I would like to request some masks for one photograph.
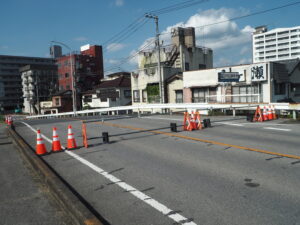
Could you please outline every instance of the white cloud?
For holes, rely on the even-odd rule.
[[[88,40],[88,38],[84,37],[77,37],[73,39],[76,41],[83,42]]]
[[[3,46],[0,46],[1,49],[8,49],[9,47],[5,45],[1,45]]]
[[[115,65],[120,63],[120,61],[116,59],[106,59],[105,62],[111,64]]]
[[[119,7],[123,6],[124,4],[124,0],[115,0],[115,5]]]
[[[203,11],[200,11],[196,14],[192,16],[185,22],[178,22],[177,24],[167,27],[162,33],[161,38],[164,42],[164,44],[170,44],[171,40],[170,33],[172,28],[180,26],[181,27],[195,27],[196,41],[197,45],[212,48],[214,52],[214,66],[233,65],[239,63],[240,58],[235,58],[236,55],[238,57],[242,54],[246,59],[251,53],[251,34],[255,29],[248,25],[240,29],[235,21],[230,21],[231,18],[247,14],[248,10],[242,9],[221,8],[219,9],[211,9]],[[145,45],[149,39],[143,43],[141,47]]]
[[[114,52],[122,50],[126,45],[125,44],[117,43],[111,43],[113,44],[109,44],[106,48],[108,52]]]

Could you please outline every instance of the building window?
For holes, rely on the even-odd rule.
[[[205,88],[196,88],[192,90],[192,102],[194,103],[201,102],[205,102],[206,98],[205,100]]]
[[[285,83],[277,83],[275,80],[274,83],[275,95],[285,95],[286,91],[286,87]]]
[[[143,102],[147,102],[147,91],[146,90],[142,90],[142,100]]]
[[[125,98],[131,98],[131,90],[124,90],[124,94]]]
[[[92,95],[85,95],[84,98],[84,103],[92,102]]]
[[[189,63],[187,62],[185,62],[185,71],[189,71],[190,70],[189,65]]]
[[[70,85],[66,85],[66,90],[70,90]]]
[[[140,102],[140,95],[139,90],[134,90],[133,93],[133,102]]]
[[[176,99],[176,103],[183,103],[183,91],[181,90],[175,90]]]
[[[232,87],[232,93],[233,95],[232,102],[237,103],[246,103],[246,102],[250,103],[254,102],[258,102],[258,87],[256,86],[234,86],[236,87]]]
[[[69,73],[65,73],[65,78],[68,78],[69,77]]]
[[[60,105],[60,99],[59,98],[55,98],[55,105],[58,106]]]

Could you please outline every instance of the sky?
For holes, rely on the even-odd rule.
[[[60,0],[3,0],[0,4],[0,55],[13,55],[43,57],[50,57],[49,50],[52,40],[64,43],[74,51],[79,51],[81,46],[87,44],[102,45],[104,57],[104,68],[105,74],[121,71],[133,71],[137,69],[137,61],[136,52],[145,46],[152,47],[149,43],[155,36],[155,24],[153,19],[144,18],[145,13],[158,10],[179,3],[192,2],[185,0]],[[212,48],[214,57],[214,67],[252,63],[252,51],[251,34],[256,26],[267,25],[269,30],[274,28],[300,26],[299,18],[300,4],[290,6],[260,14],[228,21],[230,19],[298,2],[297,0],[202,0],[198,4],[166,13],[158,14],[160,37],[164,44],[169,43],[171,28],[176,26],[187,27],[196,27],[196,45]],[[68,54],[69,50],[63,47],[63,53]],[[124,29],[129,32],[121,33]]]

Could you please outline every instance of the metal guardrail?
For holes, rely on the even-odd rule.
[[[214,103],[216,104],[210,103],[170,103],[168,104],[144,104],[128,106],[123,106],[106,108],[87,110],[77,111],[75,115],[82,116],[87,115],[92,113],[96,114],[97,113],[103,113],[123,111],[136,110],[137,112],[141,112],[144,110],[167,109],[171,110],[174,109],[181,109],[186,111],[191,110],[207,110],[220,109],[243,110],[255,110],[258,105],[262,107],[270,105],[267,103],[258,103],[236,104],[222,104]],[[276,110],[300,111],[300,104],[280,103],[269,103],[274,106]],[[51,118],[55,118],[67,116],[75,116],[73,112],[64,112],[66,113],[49,114],[43,115],[27,116],[26,119]]]

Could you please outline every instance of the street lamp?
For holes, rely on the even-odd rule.
[[[69,50],[69,57],[71,69],[70,68],[72,80],[72,97],[73,111],[75,117],[76,114],[77,105],[76,98],[76,90],[75,79],[75,75],[73,71],[73,65],[72,52],[71,48],[67,45],[61,42],[55,41],[51,41],[51,43],[55,43],[61,45],[65,47]]]

